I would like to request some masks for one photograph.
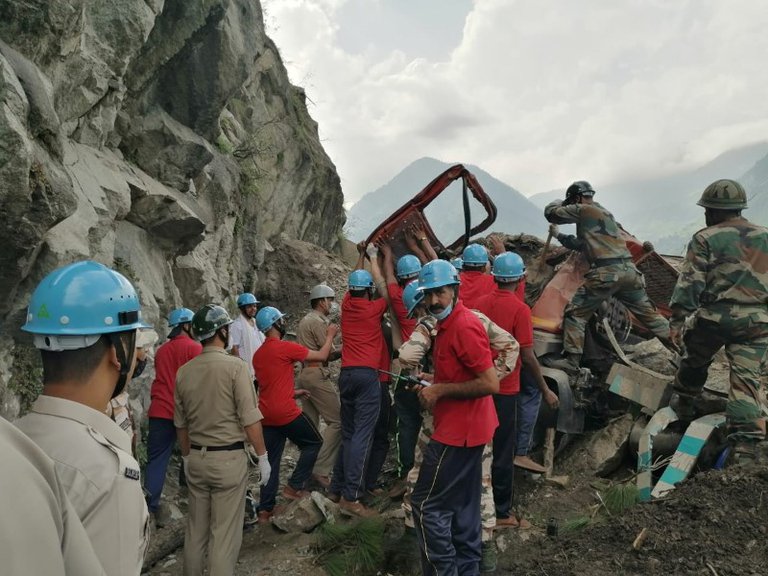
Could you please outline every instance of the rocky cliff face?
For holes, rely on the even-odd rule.
[[[193,308],[211,300],[231,305],[233,296],[245,289],[257,291],[265,281],[258,273],[282,235],[337,250],[344,218],[338,175],[319,142],[316,125],[307,112],[304,92],[290,84],[276,47],[265,34],[260,5],[253,0],[122,0],[113,3],[90,0],[0,0],[0,309],[0,414],[14,417],[36,383],[35,353],[19,330],[31,290],[52,268],[87,257],[118,268],[137,284],[147,319],[163,330],[167,311],[182,304]]]

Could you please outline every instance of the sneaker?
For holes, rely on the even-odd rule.
[[[404,495],[406,491],[406,480],[403,478],[401,478],[396,480],[394,484],[391,487],[387,494],[389,498],[394,500],[401,499]]]
[[[286,485],[283,490],[282,495],[286,498],[292,500],[298,500],[309,496],[310,494],[307,490],[298,490],[294,488],[289,485]]]
[[[497,547],[494,540],[490,540],[490,541],[482,543],[480,570],[481,573],[491,573],[496,571],[497,565]]]
[[[358,501],[349,501],[342,497],[340,500],[339,505],[341,513],[350,516],[359,517],[361,518],[379,516],[377,511],[367,507]]]
[[[528,470],[535,473],[542,474],[546,472],[546,467],[536,462],[526,455],[519,455],[514,457],[514,465],[520,468]]]

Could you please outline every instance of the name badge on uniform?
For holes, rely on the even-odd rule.
[[[134,480],[139,480],[140,478],[140,470],[126,467],[124,470],[124,475],[128,478]]]

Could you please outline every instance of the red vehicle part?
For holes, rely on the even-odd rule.
[[[422,227],[436,253],[442,256],[453,256],[460,252],[472,236],[486,230],[496,219],[497,209],[490,197],[486,194],[473,174],[462,165],[458,164],[450,168],[438,176],[420,192],[395,212],[372,232],[366,240],[366,244],[383,239],[389,243],[396,257],[410,252],[405,241],[405,233],[414,225]],[[463,200],[466,228],[464,234],[448,246],[444,246],[437,237],[424,214],[425,208],[432,202],[454,181],[461,179],[463,186]],[[486,216],[482,222],[474,227],[470,227],[469,210],[469,192],[482,206],[486,212]]]

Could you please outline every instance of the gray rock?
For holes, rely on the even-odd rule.
[[[311,531],[325,521],[325,517],[314,501],[311,497],[307,497],[293,501],[281,512],[272,516],[272,521],[273,525],[282,531],[291,533],[306,532]]]
[[[618,469],[624,459],[628,455],[629,436],[634,420],[632,416],[628,414],[613,421],[593,435],[589,440],[580,455],[588,466],[593,469],[598,476],[606,476]]]

